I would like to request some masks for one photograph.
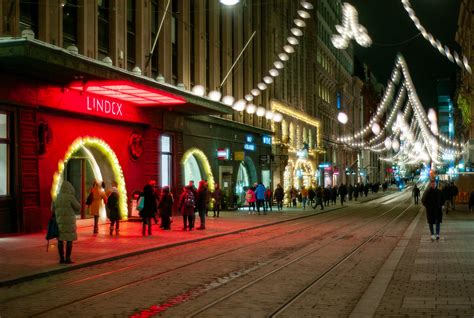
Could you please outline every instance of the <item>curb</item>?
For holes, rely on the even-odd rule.
[[[65,267],[53,269],[7,280],[0,281],[0,287],[9,287],[21,283],[71,271],[84,268],[109,262],[138,255],[175,247],[199,242],[212,239],[257,229],[276,225],[295,220],[302,219],[346,208],[348,206],[342,206],[330,210],[318,212],[278,221],[240,229],[221,233],[196,239],[189,240],[150,248],[131,252],[119,255],[104,258],[75,265],[69,266],[65,265]]]

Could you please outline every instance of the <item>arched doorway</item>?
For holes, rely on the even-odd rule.
[[[206,155],[202,151],[197,148],[191,148],[185,152],[181,161],[182,168],[183,174],[183,184],[187,185],[190,180],[192,180],[195,182],[196,186],[200,180],[207,180],[208,186],[209,191],[214,191],[214,179],[210,165]]]
[[[250,157],[245,157],[244,161],[241,161],[239,165],[236,182],[235,193],[237,196],[237,205],[240,206],[244,204],[245,200],[245,196],[246,192],[250,186],[257,182],[257,175],[255,165]]]
[[[127,194],[122,169],[117,157],[109,145],[99,138],[89,137],[79,137],[70,146],[63,159],[58,162],[58,171],[54,174],[51,192],[53,201],[57,195],[63,180],[69,181],[74,187],[76,191],[76,198],[83,203],[93,181],[104,182],[107,190],[111,188],[111,181],[117,181],[120,195],[119,208],[122,218],[126,220],[128,218],[127,199]],[[84,218],[90,218],[88,210],[82,207],[79,217]],[[103,222],[106,218],[105,206],[103,206],[100,211],[100,218]]]

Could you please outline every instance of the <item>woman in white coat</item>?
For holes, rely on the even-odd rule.
[[[72,245],[73,241],[77,240],[76,217],[76,212],[80,211],[81,206],[74,195],[75,191],[73,186],[67,181],[63,181],[60,191],[53,205],[56,219],[59,228],[58,249],[60,260],[60,264],[69,264],[73,263],[71,259]],[[66,259],[64,256],[64,241],[66,241]]]

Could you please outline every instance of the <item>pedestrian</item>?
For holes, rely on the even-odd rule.
[[[58,251],[60,260],[60,264],[72,264],[71,256],[73,244],[73,241],[77,240],[76,213],[79,213],[82,205],[76,200],[74,187],[67,181],[63,181],[59,192],[53,204],[53,209],[59,230],[58,243]],[[64,252],[64,241],[66,241],[66,258]]]
[[[474,207],[474,191],[471,191],[469,198],[468,204],[469,206],[469,211],[472,212],[472,210]]]
[[[353,201],[352,200],[354,189],[351,183],[350,185],[349,183],[348,192],[349,201]]]
[[[149,184],[153,189],[153,193],[156,201],[158,206],[160,200],[161,192],[157,185],[156,181],[150,179]],[[156,226],[158,223],[157,214],[156,214],[152,217]],[[163,228],[163,225],[160,225],[161,228]]]
[[[196,229],[201,230],[207,229],[206,228],[205,224],[206,222],[207,201],[208,199],[208,189],[207,189],[205,180],[200,180],[199,185],[197,190],[196,205],[200,219],[200,226]]]
[[[316,203],[315,200],[316,193],[312,185],[311,184],[308,190],[308,199],[309,203],[311,206]]]
[[[297,205],[297,196],[298,194],[296,189],[292,186],[290,190],[291,201],[292,203],[292,207],[296,207]]]
[[[98,228],[99,212],[101,207],[103,203],[107,203],[107,197],[104,190],[101,186],[98,181],[94,181],[92,185],[92,187],[89,194],[92,198],[92,201],[89,206],[89,213],[94,217],[94,221],[93,234],[97,234],[98,232]]]
[[[274,192],[274,196],[277,203],[277,209],[278,211],[282,211],[283,205],[284,196],[284,192],[282,186],[279,184],[277,184],[277,187]]]
[[[412,191],[412,196],[414,197],[414,201],[416,205],[418,205],[418,201],[420,194],[420,190],[417,186],[416,183]]]
[[[170,228],[172,220],[172,208],[174,203],[174,199],[169,187],[170,186],[164,186],[162,189],[160,198],[158,206],[159,212],[160,210],[161,223],[161,227],[165,230],[169,230],[172,228]]]
[[[333,206],[335,203],[336,205],[338,194],[338,189],[337,185],[336,185],[332,187],[331,192],[331,198]]]
[[[266,189],[262,182],[259,182],[256,187],[255,192],[257,207],[257,212],[260,216],[260,209],[262,206],[264,214],[266,214],[265,201],[265,193]]]
[[[154,195],[154,191],[151,185],[147,184],[143,189],[142,200],[144,200],[143,204],[143,208],[140,210],[139,214],[142,219],[142,235],[146,237],[147,230],[146,232],[148,226],[148,235],[152,235],[152,225],[151,220],[157,212],[157,203]]]
[[[431,180],[428,189],[424,193],[421,200],[426,209],[427,220],[429,225],[429,229],[431,234],[431,241],[439,240],[440,229],[440,225],[442,222],[442,207],[444,204],[445,198],[444,200],[443,193],[437,187],[435,180]],[[436,238],[435,235],[434,226],[436,226]]]
[[[267,188],[265,192],[265,205],[268,212],[268,210],[272,211],[272,207],[273,197],[272,190],[269,188]]]
[[[119,192],[117,187],[118,185],[116,181],[111,181],[112,188],[107,198],[107,202],[106,207],[107,207],[108,217],[111,223],[110,224],[109,235],[113,235],[114,229],[115,224],[115,231],[116,235],[119,235],[120,222],[121,218],[119,206],[119,201],[120,197]]]
[[[194,227],[195,195],[194,197],[193,186],[190,181],[189,186],[185,186],[179,200],[179,209],[183,217],[183,231],[186,231],[187,227],[191,231]]]
[[[453,209],[454,211],[455,209],[455,202],[459,192],[458,188],[452,181],[451,186],[451,205]]]
[[[248,204],[249,210],[249,214],[251,214],[251,208],[253,214],[255,211],[255,206],[256,198],[254,190],[251,186],[247,191],[245,197]]]
[[[301,195],[302,204],[303,206],[303,210],[305,210],[306,204],[308,200],[308,190],[304,187],[306,186],[302,186],[301,189],[300,193]]]
[[[446,213],[447,215],[449,212],[449,208],[451,204],[452,200],[452,195],[449,183],[445,183],[447,184],[444,184],[442,191],[443,196],[445,200],[445,205],[444,205]]]
[[[203,180],[205,181],[204,185],[207,191],[206,192],[206,203],[205,212],[206,218],[208,215],[209,207],[209,203],[210,205],[212,195],[209,189],[208,183],[207,180]]]
[[[323,198],[324,204],[325,206],[329,206],[329,203],[331,199],[331,190],[330,186],[325,187],[327,188],[322,189],[323,193]]]
[[[345,201],[345,197],[347,194],[347,187],[343,184],[341,184],[339,188],[339,192],[340,198],[341,206],[343,206],[343,204]]]
[[[214,191],[212,194],[212,198],[214,199],[213,210],[213,217],[219,217],[222,201],[222,192],[218,183],[217,184],[216,182]]]
[[[323,202],[324,198],[324,189],[320,186],[319,186],[316,191],[316,205],[314,207],[315,210],[317,206],[321,205],[321,210],[324,210],[324,206]]]
[[[359,186],[357,183],[354,188],[354,198],[356,202],[359,195]]]
[[[198,199],[197,198],[197,190],[194,184],[194,181],[192,180],[190,180],[188,184],[188,185],[193,193],[194,197],[194,200]],[[196,216],[198,213],[196,205],[195,205],[194,209],[194,213],[192,215],[192,228],[195,228],[195,222]]]

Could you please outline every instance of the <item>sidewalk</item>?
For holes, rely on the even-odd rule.
[[[326,212],[340,208],[340,201],[335,205],[331,205],[324,210],[308,208],[304,211],[301,207],[295,208],[284,208],[284,212],[276,212],[276,206],[266,215],[248,214],[247,208],[236,211],[230,211],[221,212],[220,218],[213,218],[210,211],[206,221],[206,230],[183,231],[182,216],[174,216],[171,231],[164,231],[157,225],[153,225],[152,236],[143,237],[141,233],[142,222],[121,222],[120,227],[120,235],[109,236],[109,224],[100,225],[99,234],[94,236],[91,225],[78,227],[78,240],[74,242],[72,256],[74,264],[68,265],[59,265],[58,258],[56,240],[50,241],[49,252],[46,251],[47,243],[45,239],[45,232],[32,234],[10,236],[0,238],[0,268],[0,286],[3,286],[89,266],[161,249],[226,235],[254,228],[262,227],[292,219],[304,217],[316,213]],[[377,199],[394,192],[378,192],[356,202],[352,201],[347,204],[353,205]],[[195,226],[199,226],[199,218],[197,218]]]
[[[170,247],[226,235],[253,228],[263,227],[290,219],[305,217],[315,213],[320,213],[319,209],[315,210],[311,208],[304,211],[300,208],[284,208],[284,212],[278,212],[274,209],[266,215],[249,215],[247,210],[227,212],[221,212],[219,218],[212,217],[212,210],[206,220],[206,230],[183,231],[182,216],[173,216],[172,230],[166,231],[160,229],[159,225],[153,225],[152,236],[143,237],[141,233],[142,222],[121,222],[120,227],[120,235],[109,236],[109,224],[101,225],[99,229],[99,234],[94,235],[92,226],[78,227],[78,240],[74,242],[72,256],[74,264],[61,266],[58,262],[57,240],[50,241],[49,252],[46,251],[47,243],[45,239],[45,232],[0,238],[0,286],[5,286],[33,279],[122,258]],[[340,205],[329,206],[328,211],[340,208]],[[199,218],[196,218],[196,226],[199,226]]]

